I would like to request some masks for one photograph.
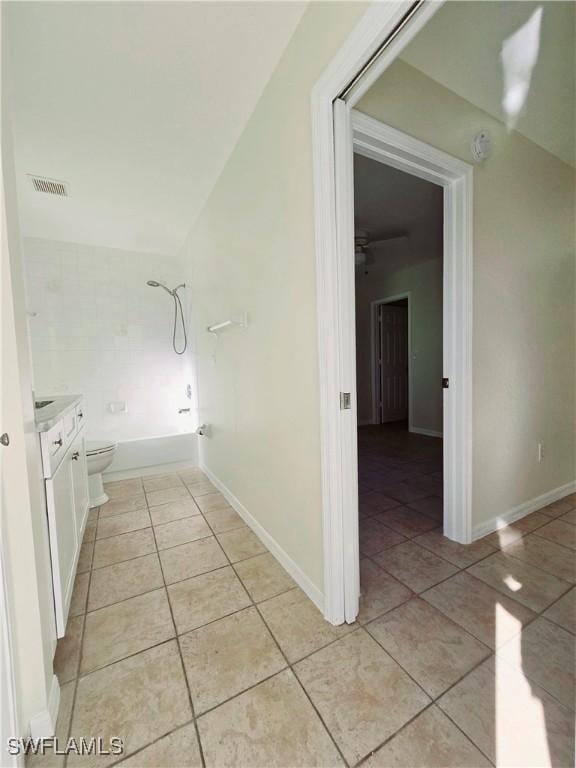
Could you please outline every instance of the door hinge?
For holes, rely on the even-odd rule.
[[[351,409],[351,394],[348,392],[340,392],[340,409],[343,410]]]
[[[449,378],[445,377],[443,378],[442,379],[442,388],[447,389],[449,388]]]

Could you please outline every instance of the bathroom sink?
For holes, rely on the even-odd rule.
[[[41,400],[39,401],[35,401],[35,407],[36,409],[40,409],[45,407],[53,403],[55,401],[51,400]]]

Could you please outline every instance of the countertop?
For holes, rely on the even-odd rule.
[[[54,401],[49,405],[35,410],[35,415],[36,431],[40,433],[45,432],[49,430],[58,423],[63,416],[78,405],[83,400],[83,395],[75,394],[77,395],[55,396],[48,395],[35,397],[36,402],[47,400]]]

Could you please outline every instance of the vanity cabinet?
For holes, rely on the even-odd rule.
[[[89,503],[88,482],[83,419],[79,419],[76,410],[68,413],[50,429],[40,435],[43,464],[51,557],[54,600],[57,632],[58,637],[64,637],[82,540],[87,519]]]

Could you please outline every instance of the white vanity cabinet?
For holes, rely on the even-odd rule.
[[[83,415],[79,418],[82,411],[76,405],[69,409],[51,426],[40,433],[40,437],[46,496],[57,634],[61,638],[65,633],[66,625],[74,583],[79,555],[88,514],[88,480],[85,447]]]

